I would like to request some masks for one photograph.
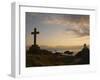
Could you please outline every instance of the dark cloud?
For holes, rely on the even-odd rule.
[[[79,15],[75,16],[77,15],[72,15],[71,17],[70,15],[69,24],[67,24],[66,31],[72,31],[73,32],[80,37],[81,36],[88,36],[89,34],[89,16],[87,15]]]

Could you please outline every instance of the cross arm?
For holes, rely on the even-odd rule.
[[[31,32],[31,34],[39,34],[39,32]]]

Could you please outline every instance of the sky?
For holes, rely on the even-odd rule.
[[[26,12],[26,46],[29,46],[33,44],[33,39],[34,41],[32,34],[31,36],[31,32],[34,30],[35,26],[40,33],[37,36],[37,44],[40,46],[47,47],[45,46],[50,47],[55,47],[60,46],[64,47],[73,46],[80,46],[84,44],[85,42],[88,46],[89,44],[89,15],[82,15],[76,14],[78,15],[72,14],[61,14],[55,13],[57,14],[53,13],[38,13],[30,12]]]

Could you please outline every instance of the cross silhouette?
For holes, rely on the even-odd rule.
[[[34,35],[34,46],[36,46],[36,38],[38,33],[39,35],[39,33],[36,28],[34,28],[34,32],[31,32],[31,35]]]

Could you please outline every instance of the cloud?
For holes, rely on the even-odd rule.
[[[70,31],[74,33],[79,36],[88,36],[89,34],[89,16],[87,15],[59,15],[61,16],[57,15],[53,15],[51,18],[51,16],[45,17],[44,23],[45,21],[45,23],[50,25],[51,24],[56,24],[64,26],[66,26],[66,27],[65,31],[69,32]]]
[[[66,31],[68,32],[71,31],[80,37],[81,36],[89,36],[89,25],[87,24],[88,25],[84,24],[83,25],[81,24],[73,24],[75,25],[71,24],[68,26],[70,27],[66,27]]]
[[[26,28],[35,26],[40,25],[40,27],[42,23],[44,25],[45,24],[52,27],[55,27],[51,25],[53,25],[57,26],[58,25],[62,27],[65,26],[66,27],[65,30],[67,32],[72,32],[78,36],[88,36],[89,34],[89,15],[78,15],[72,14],[74,15],[70,14],[53,14],[49,13],[47,14],[43,13],[45,14],[37,13],[39,14],[35,13],[27,13],[27,17],[28,15],[27,19],[26,23],[27,21],[26,25],[29,27],[26,27]],[[30,28],[30,30],[28,29],[26,30],[30,31],[32,29]]]

